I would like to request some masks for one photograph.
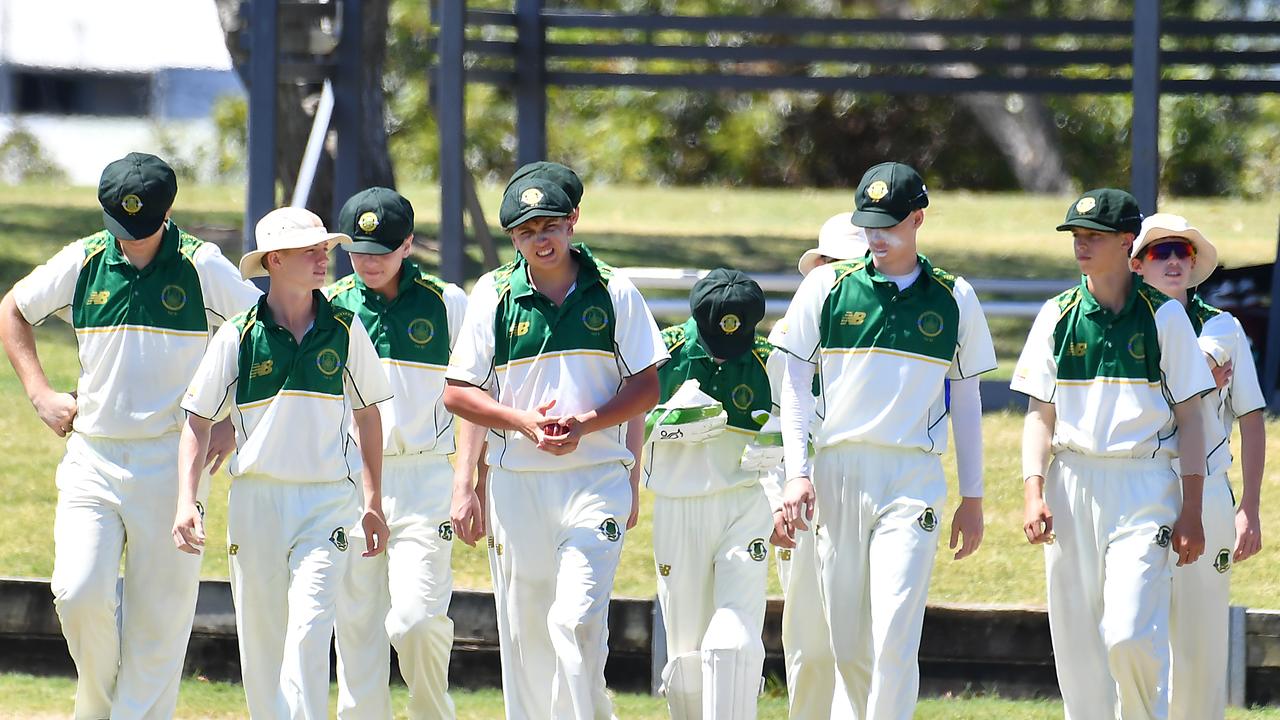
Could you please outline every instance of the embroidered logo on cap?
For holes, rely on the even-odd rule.
[[[877,180],[870,184],[866,191],[867,196],[873,201],[877,202],[887,196],[889,190],[887,184],[881,180]]]
[[[137,214],[142,209],[143,204],[141,200],[136,194],[130,194],[121,199],[121,206],[126,212],[131,215]]]
[[[373,232],[379,226],[380,221],[377,215],[373,211],[369,211],[362,214],[359,218],[357,224],[360,229],[366,233]]]
[[[1092,197],[1084,197],[1079,199],[1075,206],[1076,212],[1083,214],[1088,213],[1096,207],[1096,200]]]
[[[520,200],[522,204],[530,206],[539,204],[543,200],[544,196],[543,192],[537,188],[529,188],[521,193]]]

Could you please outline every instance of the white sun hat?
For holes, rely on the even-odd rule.
[[[868,242],[864,229],[852,224],[852,212],[845,212],[833,216],[826,221],[820,230],[817,247],[807,250],[800,258],[798,264],[799,271],[804,277],[817,266],[822,255],[839,260],[846,260],[862,257],[868,251]]]
[[[1169,213],[1156,213],[1143,220],[1140,233],[1133,244],[1131,256],[1136,258],[1146,247],[1170,238],[1181,238],[1190,242],[1196,250],[1196,258],[1194,266],[1189,274],[1188,287],[1197,287],[1213,273],[1217,266],[1217,254],[1216,247],[1197,229],[1191,226],[1184,217]]]
[[[261,262],[266,253],[282,250],[305,248],[321,242],[327,242],[327,249],[331,249],[337,244],[351,243],[349,235],[328,231],[319,217],[305,208],[283,207],[269,212],[255,226],[256,249],[244,255],[239,262],[240,273],[244,279],[267,276],[268,272]]]

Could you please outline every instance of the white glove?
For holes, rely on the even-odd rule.
[[[753,419],[762,423],[762,428],[745,448],[741,458],[740,467],[745,472],[769,472],[777,469],[783,460],[783,446],[780,419],[762,411],[753,414]]]
[[[697,380],[688,380],[677,390],[667,402],[660,405],[650,412],[646,421],[647,441],[701,442],[713,438],[721,433],[727,424],[727,415],[718,401],[701,391]]]

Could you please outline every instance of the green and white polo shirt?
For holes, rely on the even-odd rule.
[[[668,359],[655,322],[642,296],[629,280],[594,258],[583,244],[575,244],[570,251],[580,267],[575,284],[560,307],[532,287],[523,257],[481,277],[471,292],[464,325],[452,355],[446,377],[489,390],[502,405],[532,411],[554,399],[553,415],[572,415],[596,409],[615,397],[623,380]],[[518,431],[491,431],[487,457],[489,465],[515,471],[553,471],[616,461],[631,465],[635,460],[625,446],[625,429],[622,425],[586,435],[574,452],[560,457],[541,450]]]
[[[289,330],[275,323],[265,297],[249,310],[231,319],[214,337],[181,404],[186,411],[216,421],[231,415],[236,429],[237,452],[228,469],[234,479],[251,476],[296,483],[332,482],[355,477],[362,467],[359,450],[348,434],[353,411],[390,399],[391,390],[378,357],[361,322],[349,311],[333,307],[317,290],[315,322],[299,344]]]
[[[422,270],[412,261],[404,261],[397,297],[391,302],[367,287],[357,273],[344,277],[324,290],[334,307],[355,313],[368,333],[390,383],[393,399],[380,407],[384,440],[384,455],[409,455],[423,453],[446,455],[454,452],[453,416],[445,409],[442,399],[449,357],[465,314],[466,295],[461,289]]]
[[[185,233],[170,221],[154,259],[141,271],[132,266],[111,234],[106,231],[72,242],[13,286],[13,295],[22,317],[35,326],[55,315],[75,328],[81,372],[77,385],[78,412],[73,429],[86,436],[119,439],[151,438],[179,431],[184,417],[179,403],[213,333],[225,320],[255,303],[261,292],[241,278],[237,269],[223,257],[217,246]]]
[[[1207,304],[1194,294],[1187,307],[1192,326],[1198,335],[1198,343],[1203,353],[1212,357],[1219,366],[1230,360],[1233,366],[1233,373],[1226,387],[1204,395],[1202,410],[1206,427],[1206,474],[1211,476],[1228,470],[1233,460],[1229,443],[1233,426],[1237,418],[1265,408],[1266,402],[1260,386],[1250,343],[1237,319],[1229,313]]]
[[[718,364],[699,342],[696,322],[691,318],[683,324],[662,330],[662,338],[672,358],[660,368],[661,398],[665,403],[686,380],[698,380],[702,391],[721,402],[727,414],[727,426],[719,436],[703,442],[658,442],[647,445],[644,463],[647,487],[655,493],[670,497],[702,496],[759,482],[759,473],[742,471],[739,464],[744,450],[761,426],[752,419],[752,413],[762,411],[777,415],[781,376],[781,355],[762,337],[757,336],[752,350]]]
[[[1136,458],[1171,457],[1177,454],[1173,405],[1212,390],[1214,382],[1183,307],[1136,277],[1122,312],[1115,313],[1098,303],[1087,287],[1087,280],[1046,302],[1037,316],[1015,370],[1011,389],[1056,406],[1053,451],[1068,450],[1092,456]]]
[[[769,340],[778,348],[817,366],[821,387],[816,411],[824,418],[814,435],[814,445],[819,449],[845,442],[918,449],[937,454],[944,452],[948,440],[945,380],[970,378],[996,368],[994,349],[986,320],[972,287],[963,279],[933,267],[924,256],[919,256],[920,276],[902,291],[895,282],[878,272],[869,257],[821,266],[807,276]]]

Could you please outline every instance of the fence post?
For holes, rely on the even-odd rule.
[[[275,207],[276,122],[277,116],[276,100],[278,55],[277,50],[278,0],[255,0],[247,5],[250,11],[249,44],[249,113],[247,133],[248,181],[243,247],[245,253],[256,249],[255,224]]]
[[[1228,705],[1234,707],[1246,707],[1247,646],[1247,607],[1231,606],[1229,610],[1227,681],[1227,697]]]
[[[547,105],[545,75],[546,70],[545,41],[545,30],[542,18],[543,0],[516,0],[517,49],[515,65],[518,145],[517,152],[519,165],[546,159],[546,123]]]
[[[1131,159],[1131,189],[1143,213],[1148,215],[1156,212],[1159,175],[1159,152],[1158,148],[1160,83],[1160,0],[1143,0],[1134,4],[1133,29]]]
[[[655,597],[652,604],[653,617],[651,639],[651,695],[659,696],[662,686],[662,676],[667,660],[667,654],[665,622],[660,602]]]
[[[463,61],[466,0],[441,0],[440,5],[440,24],[438,50],[439,60],[437,117],[439,132],[439,172],[441,187],[441,212],[439,234],[441,250],[441,273],[444,279],[458,284],[463,281],[464,238],[463,227],[463,175],[466,171],[464,156],[465,130],[465,72]]]
[[[334,118],[337,131],[337,140],[333,182],[332,215],[328,224],[330,228],[336,227],[342,205],[357,189],[362,180],[360,144],[362,140],[363,104],[364,93],[361,87],[363,48],[363,23],[362,0],[342,0],[339,44],[337,50],[337,67],[333,84],[334,106]],[[335,277],[344,277],[352,271],[350,256],[344,249],[336,251]]]

